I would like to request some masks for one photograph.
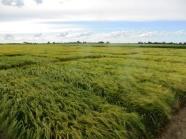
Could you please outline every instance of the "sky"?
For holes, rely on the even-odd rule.
[[[186,42],[186,0],[0,0],[0,43],[19,42],[62,42],[85,41],[89,42],[108,41],[115,43],[132,43],[141,41],[174,42]]]

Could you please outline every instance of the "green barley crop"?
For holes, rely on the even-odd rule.
[[[8,138],[19,139],[114,139],[127,139],[154,138],[158,132],[170,118],[174,110],[179,108],[180,104],[186,102],[186,49],[156,48],[122,47],[117,46],[113,47],[69,46],[53,45],[2,45],[0,48],[0,129]]]

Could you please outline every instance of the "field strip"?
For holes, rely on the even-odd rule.
[[[93,59],[104,58],[107,56],[86,56],[82,57],[75,57],[63,58],[53,57],[54,61],[46,62],[41,62],[43,63],[30,61],[25,61],[21,63],[6,65],[0,65],[0,70],[6,70],[15,68],[19,68],[28,66],[38,64],[46,64],[60,62],[64,62],[73,61],[85,59]],[[39,56],[34,56],[37,57],[41,57]]]
[[[141,60],[151,60],[149,59],[140,58],[130,57],[124,57],[103,55],[93,55],[72,57],[61,58],[59,57],[54,57],[42,56],[32,55],[30,56],[37,57],[42,57],[49,58],[53,59],[51,61],[43,62],[26,61],[24,61],[21,63],[6,65],[0,65],[0,70],[6,70],[16,68],[25,68],[25,67],[38,64],[39,65],[55,63],[62,62],[68,62],[82,60],[100,59],[104,58],[119,59],[124,59]],[[149,65],[145,66],[141,66],[143,65],[137,66],[138,65],[128,64],[126,62],[125,67],[130,67],[128,66],[132,67],[146,69],[151,69],[153,70],[154,68],[147,66]],[[177,71],[170,69],[164,70],[156,68],[156,71],[161,72],[166,72],[171,73],[169,72],[173,73]],[[158,60],[157,60],[152,60],[150,61],[159,62]],[[161,61],[164,62],[166,61]],[[184,61],[183,63],[185,63]],[[182,75],[181,73],[180,75]],[[180,65],[180,62],[179,63]]]
[[[25,62],[11,65],[2,65],[0,66],[0,70],[4,70],[16,68],[26,67],[27,66],[36,64],[36,62],[29,61],[25,61]]]
[[[21,54],[17,53],[19,54],[4,54],[0,55],[2,57],[6,56],[7,57],[11,57],[22,56],[26,56],[28,54]]]
[[[75,61],[85,59],[93,59],[106,58],[107,56],[102,55],[104,56],[98,56],[90,55],[90,56],[76,57],[62,58],[56,58],[61,62]]]

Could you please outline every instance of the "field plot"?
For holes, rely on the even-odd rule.
[[[186,49],[156,48],[122,47],[99,47],[61,46],[23,45],[19,46],[11,45],[0,46],[0,129],[8,138],[25,139],[121,139],[146,139],[153,138],[169,119],[175,109],[178,109],[180,104],[186,102]]]

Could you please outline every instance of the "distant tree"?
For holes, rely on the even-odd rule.
[[[30,42],[22,42],[25,44],[33,44]]]
[[[153,43],[149,41],[148,44],[152,44]]]
[[[50,41],[48,41],[47,44],[50,44]]]
[[[138,42],[138,44],[145,44],[142,42]]]
[[[104,42],[103,41],[99,41],[98,44],[104,44]]]
[[[78,44],[81,44],[81,42],[79,41],[75,42]]]
[[[155,42],[152,44],[161,44],[159,42]]]
[[[108,42],[107,40],[106,44],[110,44],[109,40]]]
[[[169,42],[168,44],[175,44],[173,42]]]

